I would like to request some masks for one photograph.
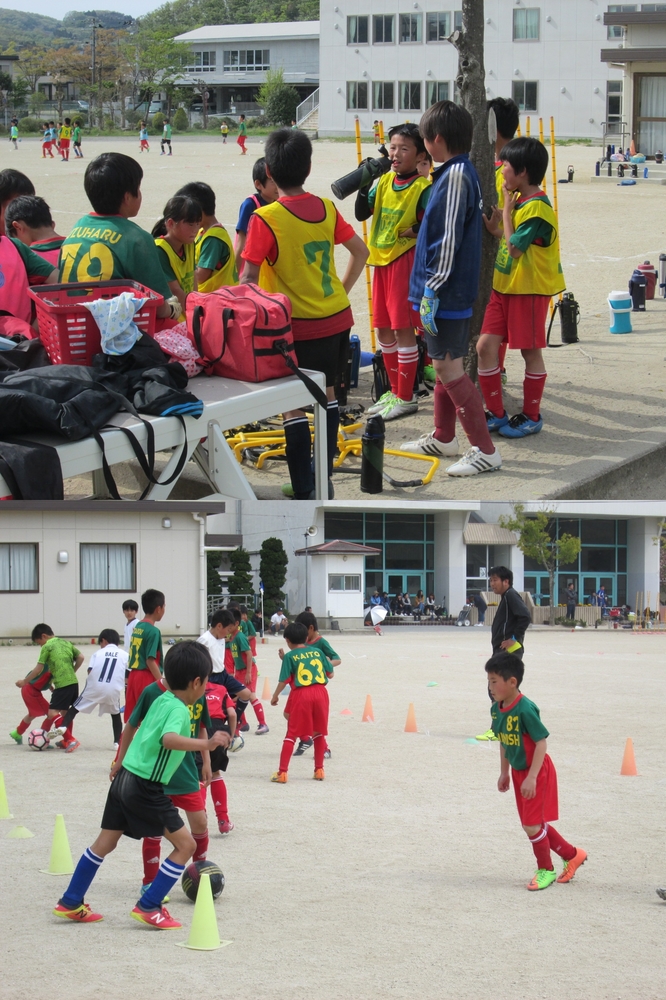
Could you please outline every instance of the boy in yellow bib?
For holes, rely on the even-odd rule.
[[[279,197],[277,201],[257,208],[252,215],[242,256],[245,263],[240,283],[258,283],[269,292],[282,292],[290,298],[292,306],[292,326],[298,365],[325,373],[328,401],[327,418],[328,468],[330,477],[337,444],[339,411],[334,389],[336,376],[347,363],[350,331],[353,321],[348,295],[363,269],[369,252],[362,240],[341,216],[331,201],[305,192],[303,186],[311,170],[312,144],[303,131],[284,128],[270,134],[265,145],[266,174],[275,180]],[[309,499],[315,495],[309,423],[301,409],[283,413],[286,444],[286,457],[295,499]],[[348,250],[350,257],[343,279],[338,278],[334,260],[335,244],[341,244]]]
[[[384,174],[368,189],[359,191],[355,208],[356,218],[361,221],[372,216],[369,263],[374,266],[372,301],[374,320],[386,370],[390,383],[390,391],[383,395],[368,412],[381,414],[385,420],[393,420],[416,411],[419,407],[413,392],[418,363],[418,350],[414,328],[414,315],[408,295],[418,230],[425,211],[430,190],[430,179],[419,174],[419,165],[428,159],[425,146],[417,124],[406,123],[390,129],[388,155],[391,161],[391,171]]]
[[[516,438],[538,433],[544,424],[539,410],[546,379],[543,350],[546,346],[546,321],[551,298],[565,288],[560,260],[557,220],[547,197],[540,187],[548,165],[548,154],[542,143],[534,138],[523,137],[511,140],[502,150],[504,185],[504,205],[502,211],[495,207],[491,221],[484,220],[489,231],[500,239],[494,274],[492,295],[486,311],[477,347],[479,362],[479,383],[487,409],[486,417],[489,431],[498,431],[502,436]],[[520,350],[525,361],[524,398],[522,411],[509,419],[504,409],[498,347],[507,339],[509,348]]]
[[[176,322],[185,321],[185,304],[187,295],[191,292],[198,290],[195,275],[195,240],[201,224],[202,210],[199,202],[193,198],[182,194],[177,194],[166,203],[163,218],[159,220],[152,231],[163,271],[171,291],[181,303],[181,313]]]
[[[215,217],[216,199],[212,187],[204,182],[191,182],[180,189],[176,194],[192,198],[199,203],[202,212],[201,227],[195,240],[195,277],[198,292],[207,293],[225,286],[238,285],[238,277],[232,243],[226,230]]]

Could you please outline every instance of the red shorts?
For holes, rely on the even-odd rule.
[[[124,720],[127,723],[144,689],[155,681],[151,672],[147,669],[133,669],[130,672],[126,688]]]
[[[237,144],[243,149],[245,149],[246,137],[245,135],[239,135],[237,139]]]
[[[558,817],[558,801],[557,776],[555,768],[550,757],[546,754],[544,761],[537,778],[536,793],[535,797],[531,799],[524,798],[520,791],[522,783],[529,773],[529,769],[520,771],[512,769],[512,778],[517,807],[521,822],[525,826],[538,826],[544,823],[557,821]]]
[[[328,693],[325,685],[316,684],[305,688],[295,688],[289,697],[285,712],[289,707],[289,717],[287,731],[288,736],[314,735],[316,733],[327,735],[328,729],[329,701]]]
[[[60,144],[59,149],[64,150],[69,149],[70,145],[70,140],[68,139],[60,139]]]
[[[42,691],[37,689],[31,684],[26,684],[21,687],[21,695],[30,716],[35,717],[39,715],[46,715],[50,707],[48,702],[44,696]]]
[[[507,342],[510,349],[526,350],[546,348],[546,323],[551,297],[539,295],[517,295],[503,294],[493,290],[483,320],[482,333],[500,337]]]
[[[410,278],[416,248],[412,248],[388,265],[374,268],[372,298],[374,327],[379,328],[388,328],[392,330],[413,328],[415,324],[415,313],[408,298]]]
[[[189,793],[169,796],[172,803],[177,807],[188,813],[197,812],[205,810],[205,798],[202,788],[197,791]]]

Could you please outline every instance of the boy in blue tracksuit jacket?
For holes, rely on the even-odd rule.
[[[456,413],[469,440],[470,448],[446,471],[453,476],[469,476],[501,468],[501,458],[490,437],[481,398],[469,376],[464,373],[464,360],[468,353],[472,308],[478,292],[482,233],[482,196],[478,176],[469,159],[473,127],[471,116],[467,110],[449,101],[441,101],[432,106],[421,119],[420,128],[427,150],[439,165],[434,173],[429,202],[419,228],[409,293],[414,310],[418,310],[429,353],[437,374],[434,396],[434,430],[415,441],[402,444],[401,450],[443,457],[457,455],[459,451],[455,430]]]

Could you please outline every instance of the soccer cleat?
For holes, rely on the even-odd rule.
[[[502,368],[501,371],[501,381],[502,385],[506,385],[508,382],[508,376],[506,370],[507,369]]]
[[[485,414],[487,426],[489,432],[497,431],[502,427],[509,424],[509,418],[506,412],[500,417],[486,410]]]
[[[224,836],[229,834],[234,828],[234,824],[228,820],[219,821],[218,826],[219,833]]]
[[[564,867],[561,875],[557,878],[557,882],[563,884],[572,880],[578,868],[584,864],[587,859],[587,852],[582,849],[577,849],[574,858],[564,862]]]
[[[435,438],[434,431],[422,435],[419,439],[401,444],[398,449],[401,451],[438,457],[450,457],[459,454],[459,445],[456,436],[449,442],[442,442]]]
[[[168,911],[163,907],[149,911],[145,911],[138,905],[131,911],[130,916],[136,920],[160,930],[167,929],[179,929],[182,925],[180,922],[171,917]]]
[[[256,728],[255,735],[261,735],[269,732],[269,728],[267,724],[263,723]]]
[[[323,768],[319,768],[314,771],[313,780],[323,781],[325,777],[325,773]]]
[[[500,453],[497,449],[491,454],[486,454],[480,451],[479,447],[473,446],[466,452],[460,460],[447,468],[447,473],[452,476],[459,477],[465,477],[479,474],[485,472],[496,471],[500,469],[502,464]]]
[[[74,921],[72,922],[87,923],[98,922],[103,920],[103,915],[93,912],[88,904],[83,903],[79,906],[73,909],[68,909],[66,906],[59,902],[53,911],[53,915]]]
[[[556,881],[557,877],[556,870],[538,869],[533,878],[527,885],[528,890],[533,891],[541,890],[546,888]]]
[[[426,364],[428,365],[424,365],[423,372],[423,378],[425,382],[435,383],[436,379],[436,372],[434,366],[430,364]]]
[[[494,733],[492,729],[488,729],[486,732],[475,737],[476,741],[498,741],[498,737]]]
[[[49,741],[62,737],[66,732],[67,730],[65,726],[58,727],[54,727],[46,732],[46,736]]]
[[[250,730],[250,726],[247,722],[245,723],[239,727],[239,732],[244,733],[242,732],[247,732]]]
[[[298,756],[303,755],[305,751],[313,746],[313,739],[309,738],[307,741],[299,740],[298,746],[295,750],[293,755]]]
[[[23,743],[23,739],[21,733],[20,735],[16,729],[9,733],[9,736],[19,745]]]
[[[142,897],[152,884],[152,882],[150,883],[142,884],[140,894]],[[163,898],[162,903],[164,905],[170,901],[170,897],[167,895]]]
[[[63,741],[65,745],[61,748],[67,753],[72,753],[81,746],[80,741],[74,738],[66,742]]]
[[[385,422],[395,420],[418,412],[418,401],[414,400],[410,401],[405,401],[395,396],[380,413]]]
[[[278,771],[274,773],[271,777],[271,782],[278,783],[287,783],[287,773]]]
[[[367,415],[373,415],[376,413],[380,413],[390,402],[396,398],[390,389],[386,392],[373,404],[365,411]]]
[[[666,888],[657,888],[656,891],[657,895],[663,900],[666,901]]]
[[[327,747],[327,748],[324,753],[324,758],[326,759],[330,759],[331,757],[331,752],[330,748]]]
[[[521,412],[510,419],[506,425],[500,427],[499,432],[502,436],[510,438],[518,438],[536,434],[542,429],[543,421],[540,414],[537,421],[532,420],[525,414]]]

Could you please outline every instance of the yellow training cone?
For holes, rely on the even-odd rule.
[[[179,945],[194,950],[215,950],[223,946],[219,935],[210,881],[210,876],[206,873],[201,873],[192,922],[188,941]]]
[[[262,696],[262,700],[271,700],[271,691],[270,682],[267,676],[264,681]]]
[[[0,819],[12,819],[13,817],[9,810],[4,780],[4,774],[0,770]]]
[[[49,868],[46,870],[41,869],[42,873],[53,875],[71,875],[74,871],[74,867],[66,831],[63,815],[57,813],[56,818],[49,864]]]
[[[10,839],[26,839],[34,837],[34,834],[31,832],[24,826],[19,825],[11,830],[6,836]]]

